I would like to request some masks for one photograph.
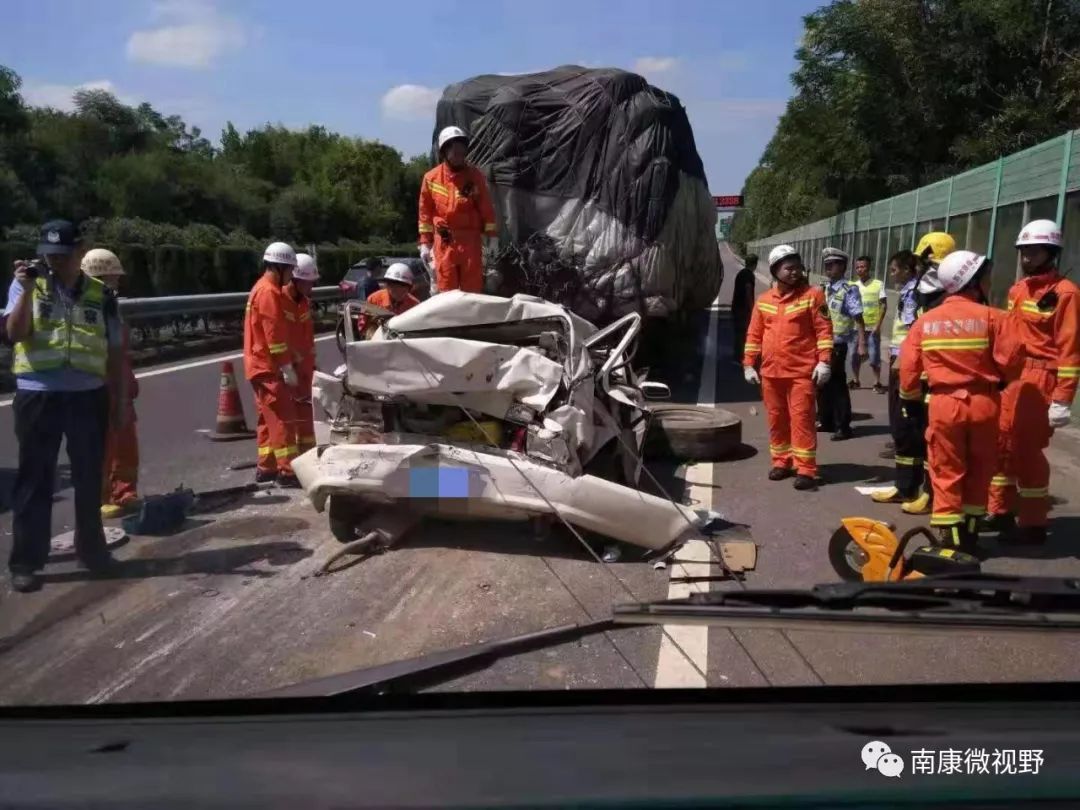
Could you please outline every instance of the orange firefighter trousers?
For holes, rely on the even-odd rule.
[[[296,417],[296,391],[279,378],[269,375],[259,375],[251,380],[258,415],[256,430],[258,449],[257,470],[268,473],[275,472],[281,475],[293,475],[291,460],[298,454],[295,429]]]
[[[1019,526],[1045,527],[1048,521],[1050,468],[1044,452],[1048,446],[1053,432],[1049,425],[1048,416],[1051,395],[1056,385],[1056,376],[1054,372],[1029,362],[1019,378],[1008,385],[1002,397],[999,444],[999,462],[989,490],[988,509],[993,514],[1016,512]]]
[[[959,388],[955,391],[943,392],[932,391],[928,407],[927,451],[934,506],[931,525],[959,525],[967,517],[972,518],[985,514],[986,494],[997,463],[997,449],[1000,394],[995,390],[977,390]]]
[[[438,288],[440,292],[458,289],[465,292],[483,293],[484,284],[481,231],[454,230],[451,244],[445,244],[440,236],[435,238],[434,257]]]
[[[118,429],[110,424],[106,437],[103,483],[102,504],[125,505],[137,500],[137,482],[139,462],[139,455],[135,415],[131,407],[123,427]]]
[[[784,378],[762,376],[761,382],[769,429],[771,462],[773,467],[789,467],[793,464],[798,474],[813,477],[817,476],[816,451],[817,435],[815,424],[816,388],[810,377]]]

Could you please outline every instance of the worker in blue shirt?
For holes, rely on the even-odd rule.
[[[827,281],[824,287],[826,302],[833,328],[834,343],[831,359],[831,378],[818,390],[818,407],[819,429],[833,434],[832,441],[848,440],[853,434],[851,425],[852,413],[850,394],[846,376],[846,362],[849,345],[863,359],[867,358],[866,335],[861,297],[857,286],[845,279],[849,258],[847,253],[837,248],[827,247],[822,252],[822,265]]]
[[[18,445],[18,466],[12,494],[13,542],[9,560],[12,588],[20,593],[36,589],[40,583],[38,572],[46,564],[51,544],[51,512],[60,442],[65,439],[75,494],[75,552],[82,565],[95,573],[108,569],[113,561],[106,544],[100,511],[106,432],[110,421],[121,427],[126,416],[123,395],[112,409],[107,385],[120,392],[127,383],[121,376],[123,336],[116,297],[101,280],[85,275],[80,268],[81,248],[74,224],[55,219],[42,227],[37,261],[16,261],[4,313],[7,338],[14,344],[12,367],[16,377],[16,393],[13,403],[14,426]]]

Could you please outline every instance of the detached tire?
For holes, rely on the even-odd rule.
[[[653,415],[645,437],[644,454],[646,458],[671,458],[681,461],[716,461],[731,456],[741,444],[741,419],[726,409],[671,403],[655,403],[648,406]]]

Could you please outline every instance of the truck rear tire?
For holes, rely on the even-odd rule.
[[[675,403],[650,403],[648,407],[653,414],[645,437],[644,452],[645,458],[671,458],[681,461],[718,461],[730,456],[741,446],[741,420],[731,411],[719,408]]]

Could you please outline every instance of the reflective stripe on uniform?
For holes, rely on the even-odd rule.
[[[931,338],[933,339],[923,339],[922,346],[923,351],[958,351],[984,349],[989,347],[989,338]]]
[[[761,344],[751,343],[746,343],[744,346],[744,350],[748,353],[759,352],[761,351]]]
[[[991,486],[1004,487],[1015,486],[1015,480],[1003,475],[995,475],[991,480]]]
[[[759,301],[758,306],[761,310],[769,314],[778,314],[778,306]]]
[[[445,186],[429,179],[428,184],[429,190],[433,193],[449,196],[449,189]]]
[[[268,456],[273,452],[271,447],[267,446],[260,446],[257,450],[257,454],[259,457]]]
[[[1061,366],[1057,370],[1057,377],[1065,379],[1071,379],[1080,378],[1080,367]]]
[[[817,350],[826,349],[831,349],[834,344],[834,341],[825,339],[827,340],[819,340],[816,345]]]
[[[484,226],[484,233],[495,233],[496,229],[496,223],[486,223]]]
[[[816,451],[812,450],[799,449],[793,448],[791,452],[796,457],[804,459],[816,459]]]
[[[899,395],[901,399],[911,401],[917,401],[921,398],[923,393],[921,387],[918,389],[906,389],[900,388]]]
[[[420,222],[418,227],[419,233],[434,233],[434,228],[432,224]]]
[[[896,464],[902,466],[921,466],[923,462],[923,459],[919,457],[910,457],[897,455],[893,457]]]
[[[785,306],[785,314],[793,314],[801,312],[812,307],[814,301],[810,298],[804,298]]]
[[[980,517],[985,515],[988,513],[984,505],[974,505],[964,504],[962,507],[963,514],[970,517]]]
[[[269,350],[271,354],[278,354],[285,353],[288,348],[286,343],[282,343],[269,344]]]
[[[1047,487],[1039,488],[1022,488],[1018,487],[1017,491],[1017,495],[1022,498],[1032,499],[1048,497],[1049,492]]]
[[[964,516],[960,513],[948,512],[932,513],[930,522],[931,526],[949,526],[961,524]]]

